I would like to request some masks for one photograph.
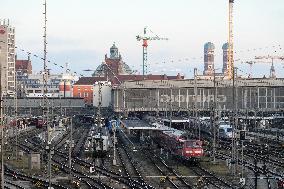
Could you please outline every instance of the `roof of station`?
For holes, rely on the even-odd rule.
[[[185,80],[159,80],[151,81],[153,80],[131,81],[126,81],[122,83],[123,84],[117,87],[119,89],[137,89],[154,89],[158,88],[165,89],[173,88],[171,89],[180,88],[193,88],[195,85],[194,79],[187,79]],[[239,87],[257,87],[255,86],[264,87],[271,87],[276,86],[274,87],[284,86],[284,78],[279,78],[275,79],[269,78],[238,78],[235,82],[235,84]],[[211,79],[197,79],[197,87],[210,88],[214,87],[214,81]],[[232,87],[233,85],[233,80],[223,79],[218,78],[220,79],[216,79],[217,87]]]
[[[141,120],[121,120],[121,122],[127,129],[132,130],[156,130],[158,129],[154,126],[149,124],[145,121]]]

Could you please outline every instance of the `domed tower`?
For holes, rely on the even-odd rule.
[[[96,70],[93,74],[93,76],[98,77],[105,77],[111,79],[108,77],[113,77],[119,75],[128,75],[132,74],[132,71],[128,65],[124,62],[123,61],[118,49],[114,43],[111,47],[110,50],[110,56],[108,57],[106,53],[105,58],[105,62],[98,66]]]
[[[229,68],[229,63],[228,65],[229,60],[228,57],[229,59],[228,55],[229,51],[229,46],[228,42],[226,43],[224,43],[222,47],[223,51],[223,64],[222,73],[225,75],[227,75],[227,71]]]
[[[204,46],[204,73],[202,74],[207,75],[213,75],[214,73],[214,53],[215,47],[213,43],[211,42],[207,42]]]
[[[110,49],[110,59],[119,59],[119,54],[118,49],[115,44],[115,42]]]

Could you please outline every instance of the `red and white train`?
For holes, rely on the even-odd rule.
[[[179,130],[162,125],[158,123],[154,123],[153,126],[156,126],[158,129],[156,137],[157,141],[158,144],[164,149],[170,152],[174,155],[180,158],[187,160],[196,160],[204,156],[204,152],[202,144],[202,141],[193,139],[188,139],[188,134],[184,131]]]

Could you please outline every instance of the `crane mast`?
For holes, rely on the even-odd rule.
[[[234,0],[229,0],[229,37],[228,42],[229,46],[228,53],[228,66],[227,73],[228,79],[232,79],[233,77],[234,61],[234,53],[233,46],[234,48],[233,41],[233,8]]]

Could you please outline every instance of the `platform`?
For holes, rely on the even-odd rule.
[[[124,127],[128,130],[158,130],[156,126],[151,125],[145,121],[141,120],[120,120],[120,122],[123,126]]]

